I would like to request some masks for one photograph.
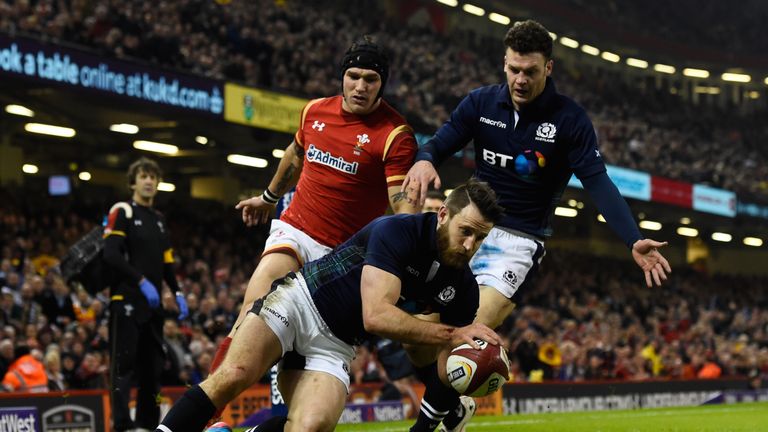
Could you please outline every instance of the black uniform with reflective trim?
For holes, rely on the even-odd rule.
[[[324,257],[306,264],[301,270],[318,312],[333,333],[342,340],[350,344],[355,344],[369,336],[364,329],[362,317],[361,278],[363,265],[372,265],[398,277],[401,281],[401,292],[397,307],[411,314],[436,312],[441,314],[441,322],[458,327],[472,324],[479,304],[479,288],[467,264],[459,269],[440,264],[437,243],[437,213],[426,213],[417,215],[399,215],[379,217]]]
[[[159,291],[164,279],[174,292],[179,288],[174,274],[172,252],[164,218],[160,212],[131,201],[132,217],[128,219],[125,209],[116,206],[110,214],[104,233],[105,238],[104,259],[118,281],[111,287],[110,320],[111,367],[111,396],[114,430],[121,431],[136,428],[154,429],[157,425],[160,413],[156,398],[160,390],[160,382],[164,359],[162,346],[163,310],[159,308],[152,310],[138,285],[143,276],[153,283]],[[138,386],[136,416],[136,422],[131,421],[128,405],[131,386],[134,380]]]

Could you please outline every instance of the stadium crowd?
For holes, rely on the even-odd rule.
[[[763,24],[768,18],[768,13],[760,0],[746,0],[740,3],[740,7],[736,9],[720,2],[709,2],[703,3],[692,0],[676,1],[673,8],[668,1],[652,0],[640,3],[611,0],[604,1],[570,0],[564,2],[576,10],[602,20],[604,23],[627,32],[665,41],[672,41],[692,47],[711,47],[733,54],[734,60],[740,55],[752,55],[768,50],[768,42],[761,37]],[[739,23],[737,32],[730,23]]]
[[[516,381],[563,380],[571,381],[613,379],[630,380],[730,376],[752,378],[755,386],[768,379],[768,297],[762,288],[768,281],[751,277],[709,275],[681,268],[664,288],[651,290],[641,285],[632,263],[553,250],[536,285],[518,300],[519,306],[500,331],[507,341]],[[68,246],[93,227],[108,203],[77,206],[74,201],[32,202],[19,191],[0,190],[0,379],[6,376],[15,359],[33,357],[51,389],[105,388],[109,365],[106,295],[92,296],[65,283],[54,268]],[[267,231],[244,228],[237,213],[222,205],[200,201],[171,203],[162,199],[159,208],[166,211],[178,260],[177,276],[189,304],[190,318],[177,323],[174,298],[168,291],[163,299],[169,314],[164,327],[167,353],[163,385],[197,384],[207,375],[215,348],[237,316],[247,280],[257,261]],[[351,373],[354,381],[385,380],[373,352],[363,350]],[[11,378],[3,381],[4,390],[19,390]]]
[[[35,0],[10,2],[0,0],[0,31],[36,35],[53,41],[81,44],[110,57],[137,59],[209,77],[242,82],[246,84],[307,97],[334,95],[340,90],[340,77],[336,66],[347,43],[330,43],[341,35],[373,34],[392,52],[393,62],[386,98],[404,113],[418,132],[431,134],[444,120],[469,89],[502,81],[499,38],[456,29],[441,35],[425,20],[395,18],[380,5],[355,2],[258,1],[238,2],[191,0],[159,3],[145,0],[90,2],[79,0]],[[607,162],[686,182],[702,183],[735,191],[748,201],[768,202],[768,153],[762,144],[768,137],[764,128],[754,128],[766,117],[765,109],[747,113],[709,103],[695,105],[652,85],[629,83],[615,71],[577,64],[556,63],[554,76],[560,91],[580,102],[592,116],[600,136],[602,152]],[[734,36],[743,36],[743,43],[756,44],[763,40],[744,33],[713,31],[718,26],[695,24],[656,13],[662,2],[651,2],[655,7],[633,6],[621,15],[667,37],[663,29],[676,30],[668,36],[677,38],[680,31],[700,44],[704,41],[732,43]],[[694,9],[706,13],[704,18],[721,17],[726,5]],[[595,7],[614,10],[609,4]],[[655,19],[638,19],[647,15]],[[758,15],[750,16],[761,23]]]

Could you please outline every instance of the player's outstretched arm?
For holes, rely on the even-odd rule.
[[[274,213],[276,201],[289,190],[297,184],[303,165],[304,149],[294,141],[286,148],[284,155],[279,164],[276,172],[271,181],[265,194],[240,201],[235,208],[242,211],[242,220],[247,226],[268,223]]]
[[[635,242],[632,247],[632,254],[633,258],[639,267],[643,270],[647,286],[652,287],[654,282],[657,286],[661,286],[663,282],[667,280],[667,274],[671,272],[671,268],[667,260],[657,249],[667,245],[667,242],[660,242],[650,239],[643,239]]]
[[[415,344],[440,345],[456,346],[464,343],[468,343],[477,348],[474,338],[482,339],[492,343],[498,343],[499,339],[497,334],[489,328],[481,324],[476,323],[465,327],[458,328],[448,325],[421,320],[410,315],[396,306],[401,290],[401,280],[393,274],[368,264],[363,269],[361,281],[361,291],[363,315],[363,321],[366,331],[384,337],[406,343]]]
[[[423,206],[429,185],[432,184],[435,189],[440,189],[441,185],[441,180],[433,164],[428,161],[423,160],[415,163],[409,170],[401,187],[401,192],[406,192],[416,200],[418,206]]]

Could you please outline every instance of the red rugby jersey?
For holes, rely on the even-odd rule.
[[[281,219],[304,232],[323,245],[333,247],[343,242],[373,219],[384,214],[389,203],[387,187],[401,185],[418,149],[412,130],[401,116],[382,99],[379,107],[371,114],[360,116],[346,112],[342,108],[342,96],[311,100],[302,111],[300,127],[295,136],[295,142],[305,150],[304,163],[294,197]]]

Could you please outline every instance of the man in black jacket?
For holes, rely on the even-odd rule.
[[[112,284],[110,309],[111,381],[111,400],[113,416],[113,430],[120,432],[136,428],[151,429],[158,423],[160,412],[157,399],[164,358],[162,344],[163,312],[159,302],[163,279],[175,294],[181,320],[188,314],[186,302],[176,280],[173,269],[174,260],[164,217],[152,207],[161,175],[158,165],[150,159],[142,158],[131,164],[127,174],[129,186],[133,192],[131,203],[120,202],[111,208],[104,234],[105,240],[104,259],[114,273],[117,282]],[[131,420],[128,406],[132,381],[135,377],[138,387],[135,422]]]

